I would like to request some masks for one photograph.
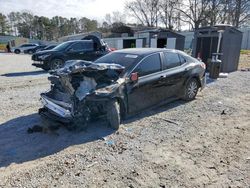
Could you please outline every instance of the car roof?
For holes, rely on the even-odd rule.
[[[35,43],[22,43],[24,44],[20,44],[23,45],[39,45]]]
[[[117,50],[112,53],[127,53],[137,55],[144,56],[159,52],[178,52],[178,50],[171,49],[161,48],[128,48],[130,49],[127,49]]]
[[[91,40],[73,40],[69,41],[65,41],[69,43],[83,42],[88,42],[89,43],[94,41]]]

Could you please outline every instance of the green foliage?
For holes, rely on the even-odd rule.
[[[84,32],[88,32],[97,30],[98,24],[96,20],[92,20],[84,17],[79,19],[75,18],[70,18],[70,19],[59,16],[56,16],[51,19],[43,16],[38,16],[28,12],[11,12],[6,16],[0,13],[0,34],[6,34],[24,37],[29,38],[44,40],[55,40],[63,36],[76,34]]]
[[[9,30],[9,26],[7,21],[6,16],[1,13],[0,14],[0,35],[4,35],[8,33]]]
[[[241,49],[240,54],[248,55],[249,54],[250,56],[250,50],[242,50]]]

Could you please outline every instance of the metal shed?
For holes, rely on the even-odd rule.
[[[138,31],[134,34],[135,37],[140,38],[146,38],[146,47],[169,48],[181,50],[184,50],[185,36],[182,35],[172,31],[165,29],[152,29],[148,30]]]
[[[209,63],[212,57],[212,53],[216,53],[219,39],[219,35],[221,35],[221,42],[219,48],[219,52],[223,54],[220,59],[222,60],[221,71],[222,72],[232,72],[237,70],[238,68],[239,59],[241,47],[242,37],[242,32],[231,26],[227,25],[215,25],[217,26],[199,28],[194,32],[194,36],[192,56],[195,57],[200,57],[204,63],[205,62],[209,67]]]

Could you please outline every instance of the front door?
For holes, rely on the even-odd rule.
[[[133,73],[137,72],[139,76],[139,78],[137,82],[129,82],[127,85],[128,108],[129,113],[134,113],[157,104],[158,103],[162,100],[164,99],[165,93],[164,95],[165,88],[164,81],[163,83],[164,78],[162,74],[161,75],[162,65],[160,55],[161,54],[157,53],[147,57],[140,63],[138,65],[132,72]]]

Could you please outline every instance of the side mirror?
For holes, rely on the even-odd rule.
[[[136,73],[132,73],[130,77],[130,80],[133,82],[137,82],[138,80],[138,76],[139,78],[138,73],[139,72],[134,72]]]

